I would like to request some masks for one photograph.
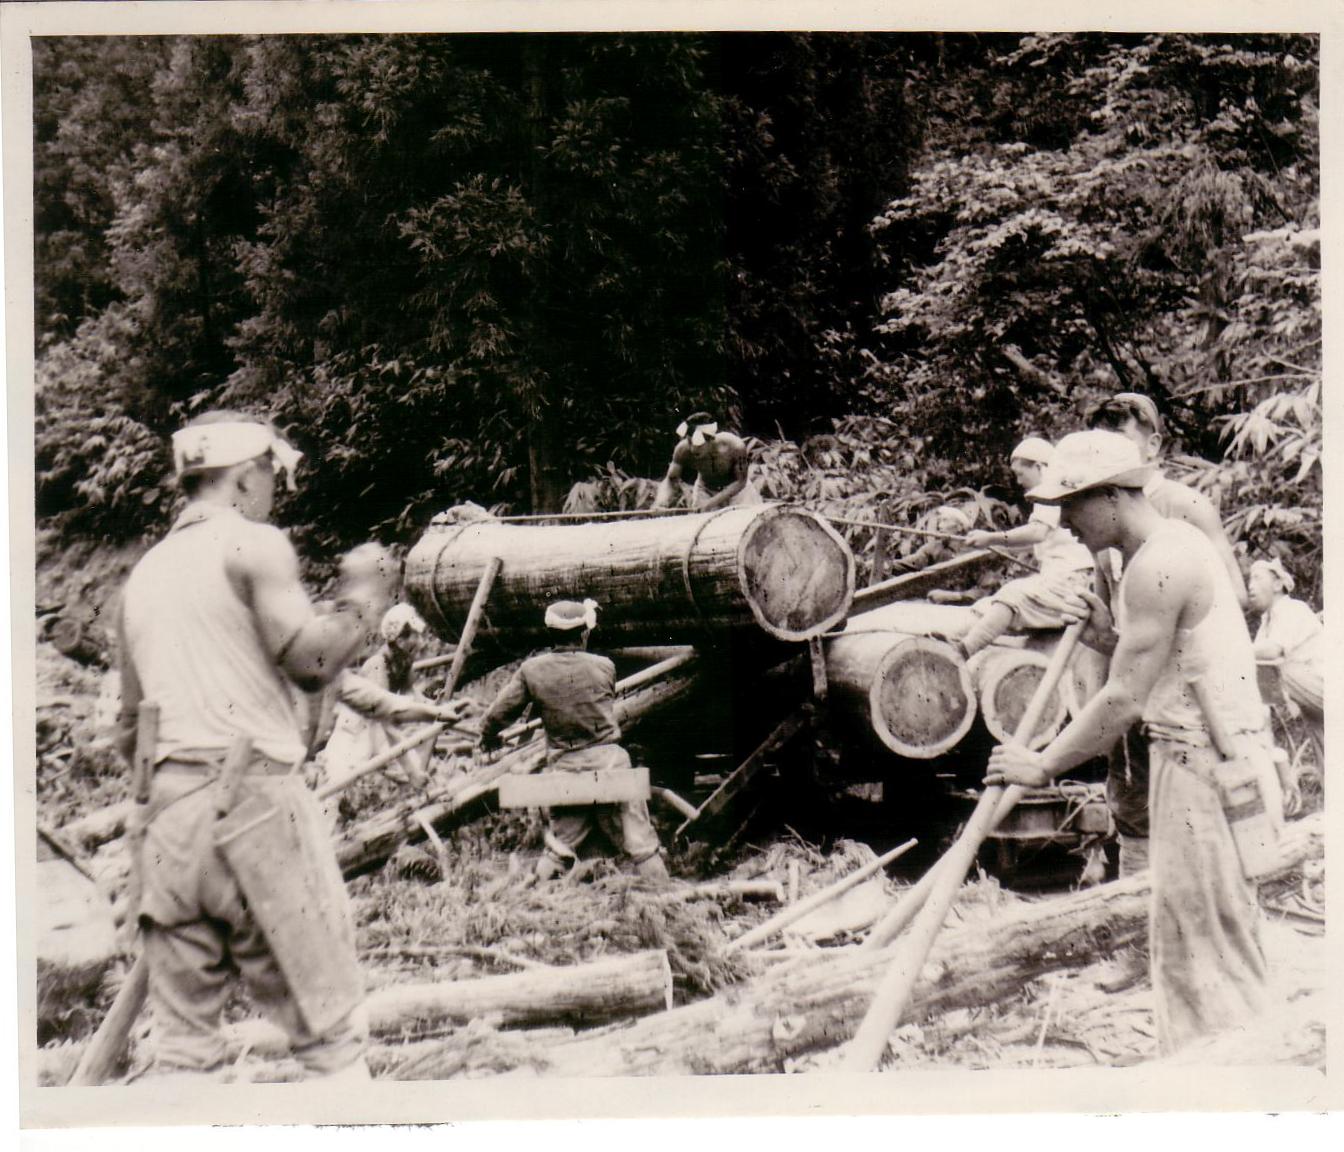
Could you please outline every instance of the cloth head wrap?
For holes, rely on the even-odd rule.
[[[582,603],[566,600],[554,602],[546,609],[544,621],[547,627],[554,630],[566,631],[580,628],[591,629],[596,627],[598,602],[586,598]]]
[[[1273,574],[1278,583],[1285,592],[1290,593],[1294,590],[1295,582],[1293,578],[1283,566],[1280,560],[1276,557],[1269,560],[1257,560],[1252,563],[1251,570],[1261,569]]]
[[[426,623],[414,607],[408,604],[396,604],[386,611],[380,622],[380,635],[385,642],[393,642],[401,638],[408,629],[417,634],[423,634],[426,630]]]
[[[277,471],[284,473],[288,490],[295,491],[295,471],[303,453],[295,449],[266,425],[250,421],[190,425],[173,434],[172,443],[175,473],[179,477],[196,472],[228,467],[269,454]]]
[[[698,447],[703,445],[707,438],[717,435],[718,427],[717,421],[692,426],[684,420],[678,427],[676,431],[679,438],[686,439],[688,435],[693,446]]]

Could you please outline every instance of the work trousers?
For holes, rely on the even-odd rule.
[[[644,800],[613,804],[604,804],[546,810],[547,825],[545,835],[546,854],[557,862],[576,859],[580,848],[594,830],[599,829],[637,865],[657,855],[661,848]],[[630,756],[617,744],[603,744],[561,755],[548,765],[551,769],[572,771],[626,769],[631,767]]]
[[[348,1014],[320,1035],[313,1034],[303,1019],[290,987],[224,855],[214,844],[218,787],[196,774],[161,771],[156,775],[150,804],[156,813],[147,827],[143,851],[143,895],[141,912],[155,1059],[158,1070],[208,1071],[222,1063],[227,1055],[220,1022],[234,976],[240,976],[256,1005],[288,1035],[294,1055],[312,1075],[327,1076],[360,1061],[368,1039],[362,1004],[352,1004]],[[300,827],[322,829],[313,798],[298,775],[290,777],[247,777],[245,787],[266,794]],[[313,949],[349,949],[348,963],[355,965],[352,930],[337,940],[313,939]],[[321,895],[339,914],[349,915],[348,895],[342,883]],[[309,866],[303,858],[285,862],[276,883]],[[313,851],[332,851],[324,835],[320,846],[312,835]]]
[[[1260,914],[1255,887],[1243,877],[1238,855],[1214,779],[1215,751],[1172,741],[1153,740],[1149,749],[1152,778],[1150,947],[1159,1046],[1163,1054],[1174,1052],[1202,1036],[1240,1024],[1266,1006],[1267,965],[1260,938]],[[1265,798],[1270,807],[1283,803],[1272,783],[1278,779],[1270,766],[1263,784],[1273,792]]]

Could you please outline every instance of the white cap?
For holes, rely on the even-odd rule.
[[[179,477],[201,471],[229,467],[270,453],[277,471],[284,472],[289,490],[295,490],[294,472],[303,453],[295,449],[266,424],[253,421],[223,421],[216,423],[190,425],[172,434],[172,444],[175,473]]]
[[[415,608],[408,604],[400,603],[389,608],[382,617],[379,629],[383,641],[391,642],[400,639],[408,629],[416,634],[423,634],[428,626]]]
[[[1155,473],[1155,466],[1144,464],[1134,443],[1119,433],[1096,429],[1069,434],[1059,442],[1039,484],[1025,494],[1035,503],[1058,503],[1084,491],[1105,486],[1141,488]]]
[[[1053,457],[1055,449],[1048,441],[1040,437],[1031,436],[1022,441],[1012,450],[1011,459],[1020,459],[1044,465],[1048,465]]]

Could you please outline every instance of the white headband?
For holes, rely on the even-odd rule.
[[[557,610],[560,604],[553,604],[547,607],[544,619],[545,625],[549,628],[557,630],[571,630],[582,627],[588,629],[596,628],[598,603],[594,600],[586,598],[582,603],[583,615],[579,616],[561,615]]]
[[[718,430],[718,422],[709,423],[696,425],[694,431],[690,437],[693,446],[698,447],[704,444],[707,438],[716,435]],[[687,422],[683,421],[678,427],[676,431],[679,438],[685,439],[691,430]]]
[[[200,470],[229,467],[269,453],[277,470],[285,474],[287,489],[295,491],[295,471],[303,453],[295,449],[265,425],[249,421],[236,421],[194,425],[182,429],[172,435],[174,468],[177,476]]]

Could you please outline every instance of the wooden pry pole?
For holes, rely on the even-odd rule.
[[[453,654],[450,668],[441,696],[446,699],[451,698],[470,652],[484,612],[484,607],[503,564],[498,556],[492,557],[478,585],[467,615],[459,641]]]
[[[918,841],[911,839],[811,896],[797,902],[731,942],[723,950],[728,953],[753,946],[764,941],[821,906],[842,895],[913,848]]]
[[[963,833],[933,871],[938,873],[908,936],[900,943],[863,1021],[844,1054],[843,1066],[846,1071],[872,1071],[877,1067],[892,1031],[909,1003],[916,982],[959,889],[986,836],[992,831],[1005,790],[1000,786],[990,786],[985,789]],[[1086,623],[1085,619],[1067,627],[1014,736],[1014,743],[1024,743],[1039,722],[1047,702],[1071,658]]]

